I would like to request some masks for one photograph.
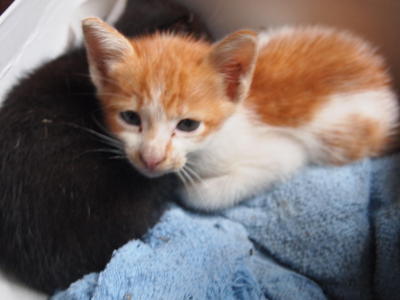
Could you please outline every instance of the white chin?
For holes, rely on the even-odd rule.
[[[154,178],[159,177],[168,173],[172,173],[174,171],[172,170],[153,170],[155,171],[148,170],[143,168],[135,167],[140,173],[149,178]]]
[[[152,171],[138,167],[135,166],[135,169],[141,173],[143,175],[150,178],[155,178],[160,176],[164,174],[163,173],[156,171]]]

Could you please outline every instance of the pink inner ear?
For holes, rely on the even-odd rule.
[[[226,84],[226,93],[230,99],[235,99],[238,95],[238,90],[240,83],[240,77],[243,72],[244,72],[243,67],[241,63],[237,61],[231,61],[225,65],[222,71],[222,72],[225,76]]]
[[[238,101],[240,97],[240,93],[242,92],[241,86],[244,84],[243,80],[250,72],[256,57],[256,48],[257,46],[254,32],[248,31],[240,31],[230,35],[216,45],[211,53],[211,61],[215,69],[224,76],[224,80],[226,91],[226,95],[233,101]]]
[[[127,56],[133,54],[133,48],[129,41],[115,29],[106,23],[96,18],[88,18],[83,21],[82,25],[85,41],[85,43],[88,55],[92,78],[96,82],[95,84],[102,87],[106,82],[102,79],[107,77],[112,66],[123,61]]]

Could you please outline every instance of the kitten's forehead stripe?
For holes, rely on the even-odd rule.
[[[141,95],[141,103],[137,103],[140,109],[147,106],[148,102],[157,101],[162,105],[165,115],[169,119],[192,118],[207,121],[212,128],[224,119],[224,115],[228,112],[221,101],[217,101],[216,97],[220,96],[217,75],[209,65],[203,62],[210,50],[210,45],[200,41],[195,41],[185,38],[173,36],[156,35],[149,38],[144,38],[131,41],[138,54],[138,58],[132,65],[134,76],[131,80],[134,87]]]

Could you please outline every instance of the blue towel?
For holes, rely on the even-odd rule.
[[[256,197],[215,215],[197,215],[174,206],[169,209],[158,224],[141,240],[132,241],[116,251],[104,271],[97,274],[90,274],[53,296],[52,300],[124,299],[172,299],[308,299],[400,299],[400,155],[373,160],[366,160],[349,166],[334,168],[311,167],[300,172],[290,180]]]

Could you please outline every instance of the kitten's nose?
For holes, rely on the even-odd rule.
[[[145,166],[148,169],[152,171],[165,160],[165,156],[159,156],[159,157],[151,155],[144,155],[142,152],[141,154],[140,152],[139,157],[141,161]]]

